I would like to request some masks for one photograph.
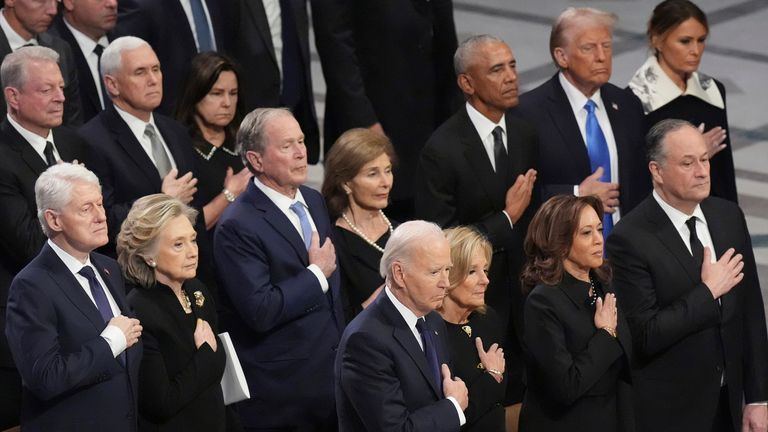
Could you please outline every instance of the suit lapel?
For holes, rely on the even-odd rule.
[[[81,96],[85,94],[96,113],[101,110],[101,105],[95,83],[92,77],[90,68],[84,54],[74,36],[70,30],[66,25],[61,15],[55,18],[53,25],[59,36],[68,43],[72,50],[76,64],[79,77],[79,86]]]
[[[502,185],[500,185],[479,135],[471,121],[465,107],[462,107],[460,112],[461,126],[459,129],[459,138],[464,146],[464,156],[472,168],[481,189],[486,193],[488,201],[495,204],[495,197],[503,196]]]
[[[553,127],[557,129],[561,136],[564,143],[566,143],[565,148],[569,153],[570,160],[583,172],[591,173],[591,167],[585,143],[568,99],[562,86],[560,85],[557,73],[550,81],[550,93],[548,96],[548,104],[547,109],[552,120]]]
[[[308,254],[305,245],[301,236],[293,225],[286,216],[253,182],[249,182],[246,194],[245,199],[249,201],[259,210],[264,213],[264,220],[276,230],[292,247],[303,264],[308,266]]]
[[[123,119],[119,115],[113,105],[106,108],[107,114],[106,119],[110,129],[115,138],[115,140],[126,153],[144,175],[152,183],[154,190],[160,190],[161,186],[161,179],[155,165],[143,149],[140,143]]]
[[[49,167],[41,157],[16,129],[5,118],[0,125],[0,130],[7,135],[9,139],[7,143],[9,148],[19,153],[20,157],[33,173],[38,176]]]
[[[693,257],[681,238],[679,233],[652,195],[646,198],[647,204],[646,209],[649,222],[657,227],[653,231],[659,240],[670,252],[680,264],[694,283],[700,282],[700,269],[699,264],[695,263]]]
[[[274,46],[272,40],[270,29],[265,10],[264,9],[262,0],[244,0],[245,8],[245,12],[250,16],[267,48],[271,58],[277,68],[277,59]]]
[[[702,211],[707,220],[708,229],[713,245],[713,253],[715,253],[715,258],[719,259],[733,242],[729,237],[731,233],[727,226],[720,226],[721,218],[716,208],[710,205],[711,200],[705,199],[701,204]],[[730,319],[734,311],[732,307],[730,292],[720,297],[722,316],[723,321]]]

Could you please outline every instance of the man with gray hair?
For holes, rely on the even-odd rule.
[[[550,80],[520,97],[520,110],[524,117],[536,126],[539,136],[539,182],[543,191],[542,201],[558,194],[595,195],[601,199],[603,206],[603,234],[607,237],[615,224],[647,195],[651,187],[643,156],[643,137],[646,131],[644,114],[639,100],[629,93],[609,83],[612,71],[612,38],[616,15],[595,9],[568,7],[556,20],[552,27],[550,38],[550,52],[559,71]]]
[[[36,46],[23,48],[7,55],[0,66],[0,78],[7,107],[7,114],[0,124],[0,218],[3,222],[0,226],[0,430],[18,424],[21,395],[21,381],[13,363],[4,335],[6,298],[12,278],[37,255],[46,240],[36,216],[34,189],[35,181],[45,169],[59,161],[90,162],[86,143],[73,131],[61,126],[64,107],[63,79],[58,65],[59,55],[50,48]]]
[[[24,395],[21,418],[22,431],[70,430],[87,431],[133,431],[137,429],[136,396],[141,349],[140,339],[142,328],[138,320],[132,318],[126,298],[122,273],[116,261],[92,251],[107,243],[107,227],[98,178],[80,164],[61,163],[49,168],[38,179],[35,185],[38,219],[48,239],[40,252],[14,279],[10,288],[5,332],[15,361],[23,380]]]
[[[701,132],[690,123],[680,120],[664,120],[653,127],[647,137],[649,170],[653,180],[653,192],[619,223],[607,242],[607,251],[614,269],[614,283],[619,305],[625,313],[634,342],[636,356],[632,378],[636,419],[639,432],[692,431],[766,431],[768,424],[768,340],[763,302],[751,241],[743,213],[735,203],[710,196],[710,167],[708,146]]]
[[[439,226],[429,222],[417,220],[404,223],[396,228],[387,243],[380,264],[380,273],[385,279],[385,288],[375,301],[352,321],[344,332],[335,361],[337,409],[341,431],[405,430],[443,432],[459,430],[466,421],[463,411],[468,407],[468,390],[461,378],[451,378],[446,328],[442,318],[434,311],[441,305],[449,284],[449,272],[452,266],[449,243]]]
[[[339,290],[340,280],[334,248],[331,242],[331,225],[323,198],[318,192],[303,185],[307,176],[307,153],[303,132],[291,112],[282,108],[261,108],[249,113],[242,123],[236,139],[243,160],[254,175],[245,192],[226,209],[217,225],[214,241],[216,265],[222,288],[221,300],[232,313],[221,314],[222,326],[229,330],[250,388],[258,396],[239,404],[238,411],[246,430],[337,431],[337,425],[333,391],[333,361],[344,321]]]

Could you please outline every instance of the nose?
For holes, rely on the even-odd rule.
[[[45,2],[45,14],[50,16],[54,16],[57,14],[58,10],[58,0],[50,0]]]
[[[607,59],[608,53],[607,54],[607,49],[600,45],[598,45],[596,51],[596,60],[602,62],[603,62]]]
[[[198,255],[198,246],[196,242],[191,242],[190,246],[188,249],[188,257],[191,258],[196,258]]]
[[[449,281],[449,271],[450,270],[446,269],[440,272],[440,278],[438,282],[438,286],[443,289],[447,289],[450,286]]]
[[[489,284],[489,279],[487,274],[485,271],[481,271],[480,274],[480,279],[478,283],[479,285],[486,286]]]
[[[505,78],[507,82],[513,82],[517,81],[518,76],[517,75],[517,71],[515,67],[508,66],[507,71]]]
[[[706,177],[709,173],[709,163],[708,161],[704,162],[700,161],[697,161],[695,167],[694,175],[699,178]]]
[[[54,96],[53,101],[63,103],[65,100],[64,88],[62,87],[58,87],[54,92]]]
[[[105,0],[105,6],[111,9],[112,9],[117,7],[117,0]]]
[[[104,207],[102,206],[96,206],[95,218],[96,222],[101,223],[105,222],[106,220],[106,212]]]
[[[222,99],[222,106],[227,107],[231,106],[233,97],[230,94],[226,93],[225,93]]]

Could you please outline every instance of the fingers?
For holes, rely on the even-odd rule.
[[[705,129],[705,122],[704,124],[703,122],[699,124],[698,128],[699,132],[703,133]]]
[[[172,168],[166,175],[164,178],[164,180],[169,179],[176,179],[176,178],[178,174],[178,169],[176,168]],[[191,176],[191,172],[187,174],[190,174]]]
[[[231,167],[227,167],[226,173],[225,175],[225,179],[227,179],[233,176],[234,173],[232,167],[230,166]]]
[[[310,243],[310,249],[318,249],[319,247],[319,236],[317,232],[316,231],[312,231]]]
[[[451,373],[449,367],[446,365],[448,364],[443,363],[441,366],[441,374],[444,380],[448,379],[449,381],[451,378]]]
[[[481,356],[485,353],[483,347],[482,341],[480,337],[476,337],[475,340],[476,349]]]
[[[604,170],[602,166],[599,166],[594,172],[593,174],[589,176],[591,178],[595,180],[598,180],[603,176]]]
[[[602,310],[604,306],[603,299],[599,297],[598,297],[596,301],[596,313],[599,314]]]

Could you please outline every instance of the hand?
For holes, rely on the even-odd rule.
[[[530,168],[525,175],[518,175],[516,181],[507,191],[505,199],[505,210],[514,225],[518,221],[530,203],[533,189],[537,174],[536,170]]]
[[[711,253],[709,247],[705,247],[703,253],[703,259],[701,273],[701,279],[710,291],[715,299],[717,299],[731,290],[737,284],[742,280],[744,275],[742,271],[744,266],[742,254],[735,254],[735,249],[731,248],[726,251],[717,262],[711,264]]]
[[[208,343],[212,350],[216,352],[217,348],[217,344],[215,335],[208,322],[199,318],[197,318],[196,328],[194,332],[194,338],[195,344],[198,349],[205,343]]]
[[[119,315],[114,317],[109,321],[108,325],[113,325],[122,331],[126,340],[126,349],[137,343],[143,329],[138,319],[130,318],[123,315]]]
[[[748,405],[743,408],[742,432],[764,432],[768,431],[768,406],[764,405]]]
[[[161,192],[178,199],[187,204],[192,201],[194,194],[197,190],[195,186],[197,183],[197,179],[193,177],[192,172],[189,172],[181,177],[177,178],[178,172],[177,168],[172,168],[162,180]]]
[[[702,123],[698,126],[698,129],[703,135],[707,144],[709,156],[711,158],[721,151],[727,146],[724,142],[727,136],[726,130],[719,126],[713,128],[704,133],[705,125],[706,124]]]
[[[336,270],[336,260],[335,249],[329,237],[326,239],[322,247],[319,247],[319,237],[317,232],[313,230],[308,255],[309,263],[317,265],[325,276],[327,279]]]
[[[604,212],[611,214],[615,212],[615,208],[619,206],[619,185],[615,183],[602,182],[600,179],[604,172],[603,167],[598,167],[593,174],[587,177],[579,186],[579,196],[595,195],[602,201]]]
[[[605,295],[605,301],[599,297],[596,302],[596,309],[594,317],[594,323],[596,328],[601,329],[605,327],[608,327],[615,330],[617,326],[617,316],[616,297],[612,292]]]
[[[487,352],[483,350],[483,344],[481,338],[477,336],[475,343],[478,355],[485,370],[499,383],[503,380],[503,373],[505,369],[505,362],[503,350],[498,343],[495,343],[490,346]]]
[[[244,192],[253,174],[252,174],[248,168],[243,168],[238,174],[234,174],[232,167],[228,167],[226,173],[223,187],[229,191],[237,197]]]
[[[446,364],[442,364],[441,367],[443,382],[444,395],[446,398],[451,397],[455,398],[462,410],[466,409],[468,405],[468,391],[466,385],[459,377],[451,378],[451,373],[449,368]]]
[[[381,133],[379,134],[385,135],[385,133],[381,124],[382,123],[377,122],[372,125],[368,127],[368,129],[374,132]]]

